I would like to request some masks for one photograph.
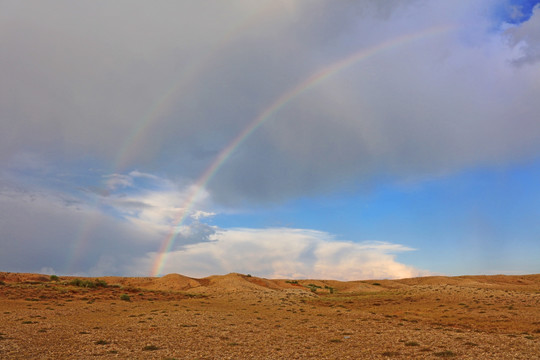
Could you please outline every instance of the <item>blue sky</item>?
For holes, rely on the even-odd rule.
[[[260,1],[234,0],[230,2],[78,2],[3,2],[1,15],[0,98],[0,270],[85,275],[158,275],[175,272],[197,277],[238,271],[266,277],[355,279],[408,277],[435,274],[540,273],[540,104],[540,1],[352,1]]]

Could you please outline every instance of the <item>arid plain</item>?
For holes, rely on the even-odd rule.
[[[395,280],[354,281],[348,282],[313,280],[270,280],[242,274],[231,274],[198,279],[172,274],[159,278],[123,278],[119,277],[87,278],[59,277],[35,274],[0,273],[0,359],[82,359],[105,358],[134,359],[400,359],[540,359],[540,275],[502,276],[429,277]]]

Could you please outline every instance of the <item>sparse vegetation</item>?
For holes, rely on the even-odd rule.
[[[120,300],[125,301],[129,301],[127,302],[131,301],[131,299],[129,295],[127,294],[123,294],[120,296]]]
[[[89,280],[82,280],[77,278],[72,280],[67,284],[74,286],[86,288],[106,287],[108,286],[106,282],[102,280],[98,279],[94,280],[95,281]]]
[[[110,344],[110,342],[106,340],[99,340],[94,343],[97,345],[106,345]]]
[[[312,285],[311,283],[306,286],[307,287],[313,292],[315,292],[318,290],[316,289],[320,289],[323,287],[313,284]]]
[[[54,281],[57,282],[59,281],[59,277],[56,275],[51,275],[50,277],[50,281]]]

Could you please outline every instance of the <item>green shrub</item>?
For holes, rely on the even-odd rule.
[[[95,283],[91,281],[86,280],[82,280],[77,278],[69,282],[69,285],[80,287],[92,288],[95,287]]]
[[[130,296],[126,294],[123,294],[120,296],[120,300],[126,301],[130,301]]]
[[[96,287],[107,287],[108,285],[104,280],[96,279],[94,283],[95,283]]]
[[[59,277],[56,275],[51,275],[50,277],[50,281],[59,281]]]

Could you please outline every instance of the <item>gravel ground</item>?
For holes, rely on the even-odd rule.
[[[396,287],[384,283],[378,292],[318,292],[257,288],[211,291],[205,294],[112,287],[84,289],[63,284],[10,282],[0,286],[0,359],[82,359],[105,358],[136,359],[393,359],[536,359],[540,358],[540,287],[535,283],[522,288],[502,285],[488,286],[433,284],[415,284]],[[123,294],[128,294],[130,301],[119,300]]]

